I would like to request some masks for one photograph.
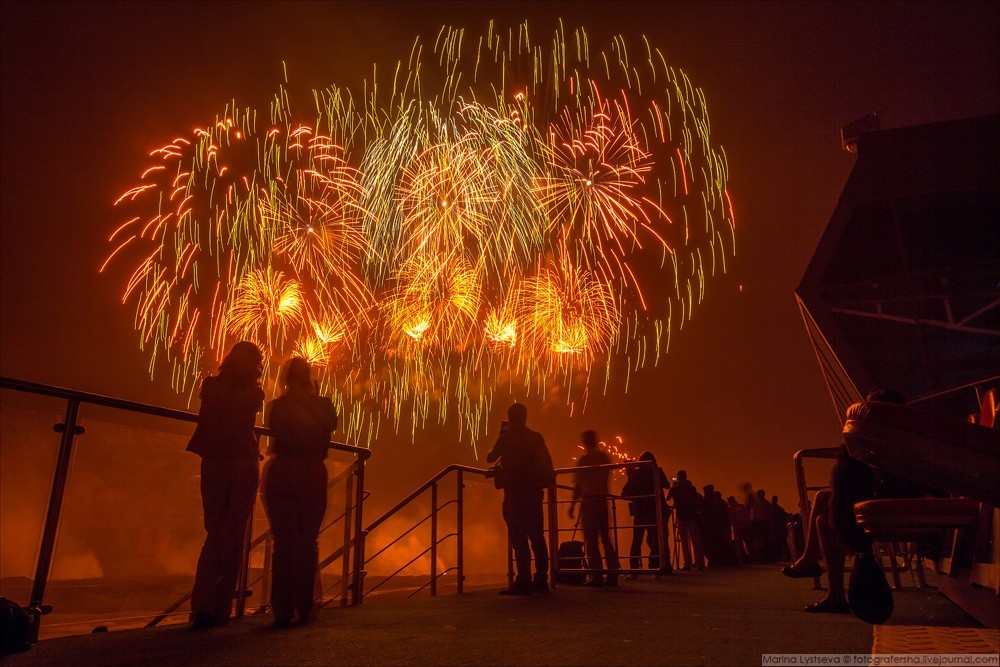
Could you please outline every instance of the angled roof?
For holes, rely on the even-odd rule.
[[[926,402],[929,409],[960,414],[969,403],[962,390],[1000,375],[1000,114],[863,134],[858,140],[858,159],[823,236],[796,292],[807,329],[840,417],[848,405],[875,388],[896,388],[912,402]]]

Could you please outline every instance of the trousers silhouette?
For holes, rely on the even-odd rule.
[[[642,543],[644,534],[650,551],[649,560],[649,569],[656,569],[660,568],[658,533],[655,516],[651,518],[636,516],[633,528],[630,552],[630,564],[632,569],[642,569]]]
[[[599,549],[599,544],[603,546],[608,571],[614,572],[620,569],[620,564],[617,553],[609,533],[607,501],[605,497],[587,497],[582,499],[581,508],[581,523],[583,531],[588,568],[594,570],[603,569],[601,553]],[[601,574],[591,574],[596,579],[602,578]],[[611,573],[611,577],[617,576]]]
[[[284,457],[280,455],[269,460],[265,465],[262,477],[262,498],[274,539],[271,606],[275,619],[288,620],[296,612],[300,619],[308,619],[313,603],[318,557],[318,536],[327,505],[327,471],[322,459]]]
[[[544,533],[543,506],[543,489],[506,489],[503,504],[503,515],[508,528],[508,536],[514,552],[518,581],[531,581],[531,558],[534,553],[536,577],[543,578],[547,576],[549,565],[549,555]]]
[[[259,469],[255,459],[202,458],[201,467],[201,491],[204,515],[204,523],[207,534],[199,559],[191,600],[192,613],[207,613],[220,622],[229,618],[240,568],[248,521],[252,511],[257,490]]]

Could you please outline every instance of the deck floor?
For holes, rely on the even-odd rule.
[[[754,566],[703,572],[683,572],[658,580],[623,581],[619,588],[589,589],[561,586],[550,595],[508,599],[490,591],[408,600],[386,600],[357,607],[325,610],[314,624],[303,628],[272,630],[267,617],[248,617],[213,630],[197,632],[183,626],[93,634],[41,641],[29,652],[5,659],[5,665],[290,665],[295,664],[416,665],[760,665],[763,653],[871,653],[874,628],[849,615],[812,615],[801,610],[823,594],[811,589],[812,581],[782,578],[776,567]],[[934,589],[906,589],[896,593],[896,609],[890,625],[972,627],[976,624]]]

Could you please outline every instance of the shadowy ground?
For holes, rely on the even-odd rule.
[[[823,594],[811,589],[811,580],[791,580],[781,576],[776,567],[759,566],[677,574],[658,580],[623,581],[617,589],[585,589],[561,586],[550,595],[508,599],[490,591],[402,601],[386,601],[324,611],[316,623],[300,629],[273,630],[267,618],[250,617],[210,631],[196,632],[184,626],[83,635],[39,642],[30,652],[5,659],[5,665],[178,665],[280,665],[303,664],[391,665],[760,665],[762,653],[870,653],[872,646],[873,628],[849,615],[811,615],[800,610]],[[976,625],[934,589],[919,591],[909,588],[896,594],[895,624],[972,626]]]

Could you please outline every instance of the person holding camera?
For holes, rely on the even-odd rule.
[[[508,421],[502,422],[500,435],[486,459],[489,463],[500,462],[495,471],[497,487],[504,490],[503,514],[515,558],[516,578],[510,587],[501,591],[501,595],[525,596],[537,592],[548,592],[549,555],[544,534],[543,511],[543,490],[555,483],[555,473],[551,457],[541,434],[527,427],[527,407],[515,402],[508,410]],[[531,576],[531,560],[533,552],[535,563],[535,576]]]

